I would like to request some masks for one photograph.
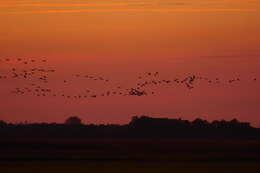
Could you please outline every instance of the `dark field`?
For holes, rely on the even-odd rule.
[[[228,140],[180,139],[96,139],[91,139],[0,139],[0,172],[17,172],[21,173],[42,172],[118,172],[214,172],[260,172],[260,141],[236,140]]]
[[[9,173],[11,172],[28,173],[32,173],[36,172],[40,173],[61,172],[66,173],[75,172],[73,173],[99,172],[103,173],[110,172],[117,172],[130,173],[134,172],[149,173],[170,172],[185,173],[195,173],[199,172],[204,173],[246,173],[244,172],[253,173],[259,173],[260,167],[259,163],[255,163],[239,162],[235,163],[215,162],[194,162],[190,163],[180,162],[151,162],[147,163],[131,162],[87,162],[80,161],[78,162],[42,162],[10,163],[1,163],[1,172]]]

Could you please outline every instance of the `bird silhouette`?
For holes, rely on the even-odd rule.
[[[200,76],[195,74],[191,74],[183,77],[175,77],[171,76],[170,79],[160,77],[162,73],[157,71],[153,72],[145,72],[135,78],[138,79],[127,87],[123,87],[123,85],[118,85],[118,82],[114,81],[115,83],[110,82],[111,76],[107,77],[108,76],[79,73],[58,80],[52,76],[59,70],[57,69],[48,67],[50,63],[45,59],[38,60],[30,58],[18,58],[14,59],[6,58],[1,60],[1,64],[4,63],[10,67],[4,74],[0,73],[0,79],[4,80],[8,79],[17,80],[17,84],[24,84],[28,86],[24,87],[19,87],[13,86],[16,88],[10,93],[21,95],[31,94],[38,97],[45,97],[49,96],[54,97],[59,97],[81,99],[118,96],[146,96],[155,94],[154,87],[159,88],[165,86],[182,86],[190,90],[200,86],[196,83],[205,81],[209,85],[222,84],[226,83],[230,85],[234,83],[238,84],[244,81],[239,77],[225,80],[218,77],[211,78],[207,76]],[[68,92],[63,89],[65,87],[69,90],[75,90],[74,83],[77,87],[77,82],[79,82],[82,81],[82,91],[80,94],[73,91]],[[103,89],[94,88],[90,90],[87,86],[93,83],[103,85]],[[47,84],[56,82],[59,86],[55,89],[47,86]],[[111,83],[97,83],[97,81],[109,82]],[[16,65],[21,63],[28,66],[22,66]],[[257,78],[253,78],[253,81],[257,82]],[[16,62],[20,62],[18,63],[8,63],[12,61]],[[107,90],[108,85],[112,89]],[[76,76],[77,80],[72,79]]]

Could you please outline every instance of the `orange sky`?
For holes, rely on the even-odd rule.
[[[69,115],[79,115],[85,122],[102,123],[126,123],[132,115],[148,114],[154,116],[181,117],[185,119],[192,119],[199,117],[210,119],[230,119],[234,117],[244,121],[249,121],[256,125],[260,125],[260,94],[256,91],[260,87],[259,83],[251,84],[249,78],[260,76],[260,31],[260,3],[256,0],[178,0],[174,1],[168,0],[94,0],[90,1],[76,0],[0,0],[0,58],[35,57],[39,58],[46,57],[51,65],[59,70],[57,78],[61,78],[73,73],[86,73],[104,75],[114,79],[123,85],[130,86],[135,77],[147,71],[160,71],[164,78],[179,77],[194,73],[212,77],[231,78],[239,76],[246,80],[242,85],[213,87],[202,85],[191,91],[181,88],[160,88],[161,93],[154,96],[126,98],[116,97],[76,101],[48,98],[20,97],[7,93],[11,88],[23,84],[12,81],[1,81],[0,95],[3,100],[0,105],[0,119],[13,122],[25,120],[32,122],[61,122]],[[11,65],[3,62],[0,66],[0,72],[5,72]],[[77,90],[83,85],[93,85],[88,83],[75,84],[72,89]],[[54,83],[52,87],[57,87]]]

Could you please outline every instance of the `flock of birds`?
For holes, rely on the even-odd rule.
[[[219,78],[209,79],[211,78],[199,76],[194,74],[183,78],[161,79],[159,72],[148,72],[141,75],[137,77],[137,81],[132,87],[126,88],[121,86],[117,86],[112,90],[107,90],[99,93],[93,92],[88,89],[84,89],[84,93],[79,94],[67,93],[61,91],[57,91],[52,88],[45,86],[52,81],[51,75],[58,71],[55,69],[48,68],[48,63],[47,59],[25,59],[21,58],[13,59],[5,58],[7,59],[0,59],[0,82],[4,80],[21,80],[27,84],[26,87],[16,87],[10,92],[13,94],[22,95],[31,94],[35,96],[42,97],[52,96],[53,97],[75,98],[76,99],[93,98],[109,96],[144,96],[151,95],[155,94],[155,91],[150,91],[149,86],[174,85],[182,85],[190,90],[195,88],[195,81],[205,81],[209,84],[219,84],[224,82],[230,84],[237,82],[242,82],[241,78],[236,78],[227,80],[223,80]],[[68,79],[59,79],[61,84],[71,83],[73,81],[72,78],[85,79],[91,81],[101,81],[105,83],[105,87],[111,80],[109,78],[102,76],[98,76],[87,74],[74,74]],[[5,69],[1,69],[2,64],[4,64]],[[253,81],[257,81],[257,78],[252,78]],[[23,68],[21,69],[21,64]],[[54,80],[57,82],[57,79]]]

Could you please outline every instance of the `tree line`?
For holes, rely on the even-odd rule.
[[[101,137],[132,138],[159,138],[163,137],[174,138],[199,138],[222,139],[260,139],[260,129],[252,127],[249,123],[237,121],[239,120],[234,119],[230,121],[221,120],[221,121],[216,120],[211,122],[198,118],[193,121],[191,121],[180,119],[158,118],[154,118],[147,116],[134,116],[129,123],[124,125],[112,124],[103,125],[91,124],[83,124],[80,118],[75,116],[73,117],[69,117],[63,124],[53,123],[27,123],[11,124],[0,120],[0,137],[4,138],[5,137],[37,138],[48,137],[68,137],[72,138],[85,137]]]

